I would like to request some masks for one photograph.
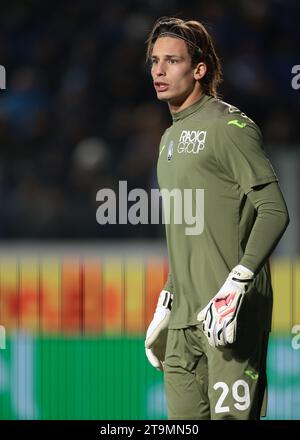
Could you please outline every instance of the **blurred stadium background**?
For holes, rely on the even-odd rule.
[[[5,331],[5,348],[0,343],[0,419],[165,419],[166,415],[162,376],[149,365],[144,356],[144,335],[168,270],[163,225],[99,225],[96,221],[96,192],[102,188],[117,189],[119,180],[128,180],[128,189],[143,188],[148,191],[157,187],[155,166],[160,135],[171,122],[166,106],[156,101],[144,55],[147,34],[155,20],[162,15],[173,15],[200,20],[207,24],[213,36],[224,67],[224,80],[220,92],[224,100],[235,104],[259,124],[264,133],[266,150],[277,172],[289,209],[291,222],[271,261],[275,297],[272,332],[268,356],[269,394],[268,419],[300,419],[300,341],[300,301],[299,146],[297,117],[300,113],[300,92],[291,88],[292,66],[299,64],[300,28],[298,23],[300,12],[299,1],[267,0],[214,1],[158,0],[65,1],[58,2],[14,1],[1,3],[0,32],[0,64],[6,68],[6,90],[0,90],[0,324]]]

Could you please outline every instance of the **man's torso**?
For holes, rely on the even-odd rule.
[[[196,318],[197,314],[219,290],[231,269],[238,264],[242,256],[250,233],[256,217],[256,212],[246,196],[244,191],[222,165],[222,158],[218,153],[218,145],[223,130],[243,130],[243,124],[255,124],[236,109],[212,97],[204,96],[197,104],[182,112],[179,118],[174,121],[172,126],[166,130],[162,138],[159,150],[158,169],[158,179],[161,190],[178,190],[177,207],[185,207],[175,218],[174,205],[170,205],[170,224],[166,224],[166,230],[170,267],[174,289],[174,296],[169,328],[180,328],[198,324]],[[255,288],[247,294],[250,308],[263,307],[256,320],[259,324],[261,318],[265,325],[269,324],[271,314],[272,290],[268,275],[264,267],[257,276]],[[197,211],[197,220],[194,218]]]

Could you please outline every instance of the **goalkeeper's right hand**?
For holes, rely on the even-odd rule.
[[[161,371],[163,370],[163,364],[165,355],[168,327],[170,317],[171,307],[173,295],[168,291],[162,290],[160,294],[154,316],[147,330],[145,344],[145,349],[146,355],[151,365]]]

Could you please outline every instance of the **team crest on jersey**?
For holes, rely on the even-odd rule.
[[[174,142],[173,140],[169,142],[168,148],[167,159],[170,160],[171,160],[171,159],[173,155],[173,150]]]

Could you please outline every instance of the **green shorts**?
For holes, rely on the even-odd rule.
[[[210,346],[207,339],[200,325],[181,329],[169,329],[166,350],[164,369],[164,378],[168,412],[168,419],[183,420],[218,419],[257,420],[265,414],[266,398],[266,362],[268,339],[269,333],[260,331],[252,332],[240,331],[235,343],[221,349]]]

